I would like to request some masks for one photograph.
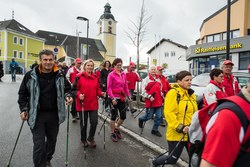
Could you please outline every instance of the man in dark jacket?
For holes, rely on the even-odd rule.
[[[12,58],[12,60],[9,65],[9,70],[10,68],[11,74],[12,82],[16,82],[16,71],[19,66],[17,62],[16,62],[14,58]]]
[[[1,60],[0,62],[0,82],[2,82],[1,78],[4,76],[3,66],[3,62]]]
[[[19,95],[18,101],[20,110],[21,110],[20,116],[22,120],[27,120],[31,130],[33,137],[33,162],[35,167],[51,167],[50,161],[55,151],[56,142],[59,129],[59,124],[65,121],[65,99],[68,105],[72,104],[72,100],[70,92],[70,85],[65,78],[62,72],[58,70],[54,63],[55,61],[55,56],[52,50],[42,50],[39,54],[40,64],[32,70],[26,73],[22,82],[18,93]]]

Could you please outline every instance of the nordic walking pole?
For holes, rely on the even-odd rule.
[[[82,112],[82,119],[83,121],[82,121],[84,125],[84,106],[83,100],[81,100]],[[84,159],[86,159],[86,152],[85,143],[83,143],[84,151]]]
[[[20,136],[23,126],[23,125],[25,121],[26,120],[23,120],[18,134],[17,139],[16,138],[15,144],[13,149],[9,160],[7,164],[7,167],[9,167],[14,153],[16,146]]]
[[[103,141],[104,147],[104,151],[106,147],[105,146],[105,123],[103,128],[104,130],[104,143]]]
[[[68,104],[67,118],[67,127],[66,142],[66,157],[65,166],[68,166],[68,150],[69,136],[69,117],[70,107]]]
[[[100,135],[100,133],[106,122],[106,121],[110,114],[108,114],[104,120],[104,122],[103,122],[101,127],[98,132],[98,135]]]
[[[183,140],[186,134],[185,132],[182,137],[178,142],[174,148],[169,154],[167,159],[166,159],[164,164],[161,166],[164,167],[166,162],[173,154],[178,147],[179,145]],[[166,152],[162,154],[157,157],[158,158],[166,153]]]
[[[135,117],[134,115],[134,119],[142,113],[145,109],[144,107]]]

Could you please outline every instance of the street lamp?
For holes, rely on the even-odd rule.
[[[89,26],[89,19],[85,18],[87,17],[78,16],[77,19],[83,21],[87,21],[87,33],[86,46],[87,44],[86,48],[87,46],[86,53],[86,59],[88,59],[89,53],[88,40]]]
[[[76,45],[77,51],[77,55],[75,55],[79,58],[81,58],[81,56],[79,54],[79,35],[81,32],[82,31],[77,31],[77,47]]]

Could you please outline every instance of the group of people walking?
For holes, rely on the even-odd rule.
[[[20,87],[18,101],[21,113],[20,114],[21,119],[28,122],[33,136],[33,161],[35,167],[51,167],[51,160],[55,150],[59,126],[65,119],[65,104],[71,105],[72,122],[76,122],[80,118],[80,142],[83,147],[96,147],[95,134],[98,122],[98,97],[103,98],[105,108],[110,108],[110,126],[111,132],[110,137],[113,142],[118,142],[122,137],[120,127],[126,118],[126,101],[131,101],[135,88],[136,83],[142,80],[135,71],[135,65],[132,61],[126,70],[122,71],[123,62],[121,58],[116,58],[112,64],[108,61],[103,62],[103,68],[98,71],[94,72],[94,61],[90,59],[83,61],[79,58],[76,59],[71,67],[61,66],[55,65],[55,56],[52,50],[42,50],[39,54],[40,63],[33,67],[33,69],[26,73]],[[157,130],[164,117],[167,123],[166,138],[170,152],[174,151],[172,155],[168,156],[164,155],[157,158],[152,161],[152,165],[156,166],[164,164],[175,164],[179,158],[184,148],[188,148],[188,131],[192,120],[192,116],[198,109],[194,92],[191,88],[192,74],[187,71],[181,71],[176,74],[177,83],[170,86],[169,82],[162,74],[163,67],[159,66],[150,66],[148,75],[142,82],[142,95],[145,99],[145,106],[146,110],[145,114],[138,119],[139,128],[143,128],[147,120],[154,118],[154,123],[150,134],[160,137],[163,135]],[[223,65],[222,70],[218,69],[211,70],[210,76],[211,80],[205,91],[203,100],[205,106],[210,104],[218,99],[234,95],[240,92],[239,84],[231,74],[233,63],[227,59]],[[91,125],[87,133],[88,119]],[[136,110],[131,107],[130,110],[132,114]]]

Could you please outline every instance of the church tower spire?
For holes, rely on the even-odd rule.
[[[104,57],[105,60],[109,60],[112,61],[115,59],[116,55],[116,24],[117,22],[111,12],[111,7],[109,3],[106,3],[105,7],[104,5],[104,12],[100,17],[97,23],[98,25],[99,32],[97,37],[101,40],[105,47],[107,51]]]

